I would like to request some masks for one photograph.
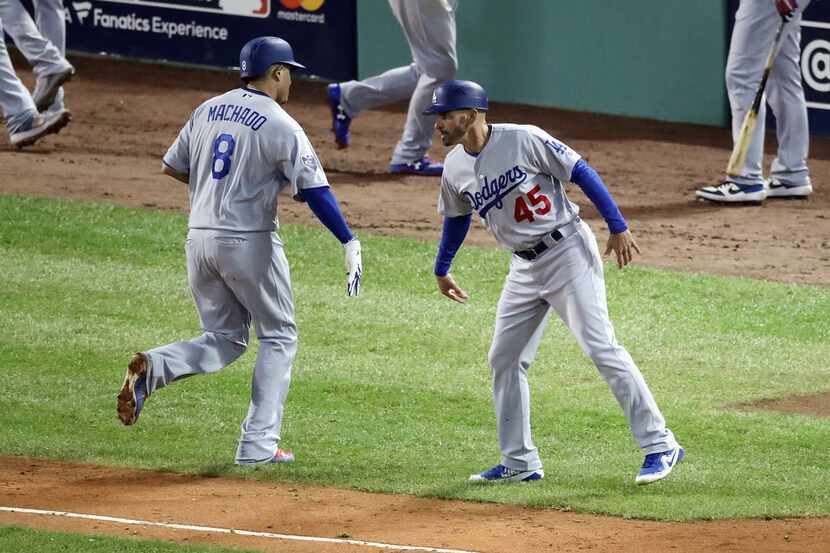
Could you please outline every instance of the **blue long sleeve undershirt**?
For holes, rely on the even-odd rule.
[[[596,207],[608,225],[610,232],[614,234],[624,232],[628,227],[619,209],[599,175],[584,159],[580,159],[574,166],[570,180],[579,186],[590,200]]]
[[[464,240],[468,232],[471,222],[471,214],[455,217],[444,217],[442,236],[435,264],[434,274],[438,276],[446,276],[449,272],[450,267],[453,259]]]
[[[323,187],[312,188],[301,190],[298,200],[307,202],[308,206],[325,227],[343,244],[345,244],[354,238],[331,190],[327,185]]]

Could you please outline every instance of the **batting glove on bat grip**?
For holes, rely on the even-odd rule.
[[[776,7],[779,13],[784,20],[789,21],[793,16],[795,12],[798,8],[798,4],[797,0],[775,0]]]
[[[362,264],[361,245],[358,239],[355,238],[344,245],[345,257],[345,266],[347,275],[346,290],[348,296],[356,296],[359,294],[362,274]]]

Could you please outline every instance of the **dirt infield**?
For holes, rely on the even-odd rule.
[[[347,535],[360,540],[482,551],[639,551],[654,545],[681,551],[826,551],[830,535],[830,519],[728,521],[686,524],[634,521],[550,511],[215,478],[183,476],[0,456],[0,505],[48,509],[271,532],[332,537]],[[720,179],[731,147],[726,130],[495,104],[490,111],[491,122],[535,122],[584,154],[603,175],[644,251],[637,263],[648,266],[828,286],[830,278],[830,140],[813,140],[811,158],[815,191],[808,201],[769,201],[759,207],[723,208],[693,200],[694,188]],[[0,143],[0,192],[101,201],[155,209],[186,210],[187,202],[185,187],[160,174],[160,158],[196,104],[238,83],[229,74],[74,58],[79,74],[67,87],[68,106],[74,113],[73,123],[59,135],[17,153]],[[341,152],[334,148],[322,83],[297,82],[287,108],[306,129],[321,158],[352,226],[361,232],[437,239],[441,228],[435,205],[439,181],[435,178],[393,177],[384,172],[404,118],[405,105],[365,114],[353,123],[353,147]],[[84,521],[0,512],[0,524],[164,538],[181,542],[207,542],[281,552],[370,551],[362,546],[311,544]],[[283,196],[279,214],[283,222],[313,222],[308,208]],[[583,213],[602,241],[608,236],[603,223],[575,186],[571,196],[584,207]],[[495,244],[479,225],[474,227],[469,241],[481,244]],[[809,404],[827,414],[826,395]],[[433,155],[441,159],[444,148],[435,147]]]
[[[390,544],[489,552],[605,552],[642,551],[659,545],[660,551],[773,553],[827,551],[830,519],[757,520],[675,523],[625,520],[555,511],[440,500],[232,479],[202,477],[84,465],[73,465],[14,457],[0,457],[0,506],[13,506],[254,531],[331,538],[349,538]],[[12,524],[72,532],[109,534],[241,547],[277,553],[335,553],[384,550],[365,546],[312,543],[159,528],[0,512],[0,524]]]

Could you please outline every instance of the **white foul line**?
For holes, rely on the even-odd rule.
[[[34,509],[0,506],[0,512],[19,513],[74,518],[141,526],[150,526],[202,532],[237,535],[284,540],[331,543],[365,546],[388,550],[405,551],[419,551],[435,553],[477,553],[473,551],[417,546],[410,546],[390,544],[352,539],[293,535],[254,531],[183,524],[165,523],[96,515]]]

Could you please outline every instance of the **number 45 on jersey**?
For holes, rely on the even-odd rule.
[[[540,192],[541,187],[538,184],[524,195],[519,195],[516,199],[514,209],[514,218],[516,222],[528,221],[530,223],[534,222],[536,216],[542,216],[550,212],[552,205],[550,198]]]

